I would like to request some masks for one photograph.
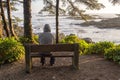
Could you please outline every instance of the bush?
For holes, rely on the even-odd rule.
[[[61,43],[78,43],[79,44],[80,52],[81,55],[86,54],[100,54],[104,55],[105,58],[111,60],[112,60],[120,64],[120,45],[117,45],[117,46],[112,42],[102,41],[104,42],[91,43],[89,44],[85,42],[85,41],[78,38],[78,37],[74,35],[70,35],[68,36],[67,36],[63,39],[62,39]]]
[[[113,56],[116,52],[116,48],[114,47],[115,48],[110,48],[105,50],[104,56],[106,59],[113,60]]]
[[[59,42],[63,43],[79,43],[80,39],[76,36],[73,34],[71,34],[67,36]]]
[[[38,44],[40,42],[38,40],[39,36],[37,35],[33,35],[34,43]]]
[[[25,36],[20,36],[19,39],[20,42],[24,44],[24,43],[28,43],[29,41],[29,39],[24,37]]]
[[[33,35],[33,41],[30,41],[29,38],[23,37],[25,36],[20,36],[19,39],[20,42],[24,44],[25,43],[33,43],[38,44],[38,35]]]
[[[72,34],[72,35],[67,36],[63,39],[61,39],[63,40],[59,42],[64,43],[70,43],[70,44],[74,43],[78,43],[79,45],[80,50],[79,48],[79,50],[81,55],[84,54],[85,49],[89,47],[88,46],[89,44],[85,42],[85,41],[80,39],[76,36]]]
[[[120,64],[120,46],[115,46],[117,47],[110,48],[106,50],[104,55],[106,59],[112,60]]]
[[[86,41],[82,40],[79,41],[80,54],[81,55],[85,55],[85,53],[86,49],[90,46],[89,45]]]
[[[106,49],[113,47],[114,47],[114,43],[105,41],[103,42],[99,42],[92,44],[91,43],[87,49],[86,49],[85,53],[88,54],[104,54]]]
[[[3,64],[7,62],[11,62],[21,59],[23,57],[25,50],[24,52],[24,48],[21,43],[17,42],[14,38],[7,38],[3,39],[0,39],[0,64]]]

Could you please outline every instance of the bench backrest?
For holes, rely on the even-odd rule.
[[[56,51],[60,52],[63,51],[61,52],[66,51],[78,51],[79,49],[79,45],[77,44],[50,44],[44,45],[30,44],[25,44],[25,47],[28,52],[42,52],[46,51],[51,52],[58,52]]]

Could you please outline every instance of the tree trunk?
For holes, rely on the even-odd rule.
[[[4,37],[3,36],[3,32],[2,29],[3,31],[2,27],[1,20],[0,23],[0,38]],[[0,18],[1,18],[1,17],[0,16]]]
[[[31,18],[31,0],[24,0],[24,5],[23,3],[24,9],[24,37],[30,39],[28,40],[33,41],[32,36],[32,31]]]
[[[10,37],[9,31],[7,26],[7,22],[5,16],[2,3],[2,0],[0,0],[0,2],[1,14],[4,26],[3,24],[4,31],[5,30],[7,38],[8,37]]]
[[[58,20],[59,12],[59,0],[57,0],[56,3],[56,43],[60,42],[59,41],[59,36],[58,38],[59,34],[59,30],[58,32],[59,29],[58,27],[59,25],[59,18]]]
[[[10,1],[11,0],[7,0],[7,11],[9,24],[9,28],[10,30],[11,36],[15,37],[17,40],[17,37],[14,31],[14,29],[12,23],[11,8]]]

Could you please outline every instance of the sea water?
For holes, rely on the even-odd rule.
[[[86,26],[77,25],[75,24],[79,24],[85,21],[83,20],[79,20],[68,18],[70,16],[59,16],[59,33],[64,33],[65,35],[74,34],[75,34],[81,38],[85,38],[87,37],[91,38],[94,42],[103,41],[110,41],[114,42],[118,44],[120,43],[120,29],[110,29],[112,28],[108,29],[109,28],[105,29],[107,28],[102,29],[92,26],[88,26],[84,27]],[[33,33],[36,33],[37,34],[43,31],[43,28],[45,24],[50,24],[52,33],[55,34],[56,28],[55,16],[51,16],[43,15],[35,13],[33,14],[32,15],[32,23]],[[23,26],[23,22],[22,22],[18,24],[21,26]],[[96,21],[101,21],[101,19],[97,19]],[[115,16],[111,15],[114,17],[110,17],[110,18],[117,17],[114,15]],[[23,18],[22,14],[21,17],[22,18]],[[107,14],[108,18],[107,16],[108,19],[109,17]],[[20,15],[19,16],[20,18]]]

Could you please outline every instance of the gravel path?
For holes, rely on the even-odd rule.
[[[40,62],[38,58],[35,58],[33,61],[33,66],[34,64],[31,74],[29,74],[25,73],[25,65],[24,60],[22,60],[18,62],[16,62],[9,64],[2,65],[0,69],[0,80],[120,80],[120,65],[114,63],[106,60],[103,57],[95,55],[86,55],[84,56],[80,56],[79,63],[79,67],[81,68],[77,71],[72,69],[71,66],[71,58],[56,58],[56,62],[54,66],[49,66],[49,59],[47,59],[47,62],[45,66],[41,66]]]

